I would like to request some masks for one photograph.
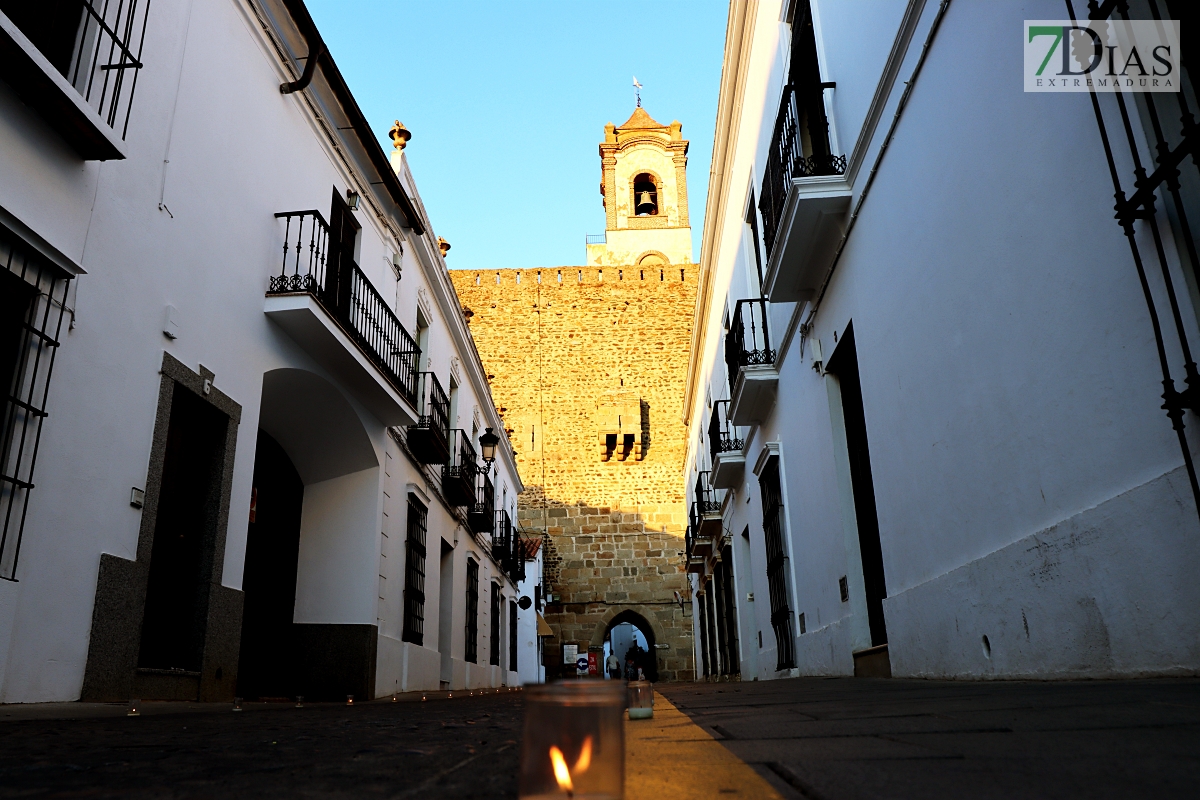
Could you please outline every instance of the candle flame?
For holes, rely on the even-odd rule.
[[[559,788],[569,793],[573,792],[573,785],[565,759],[561,750],[556,746],[551,746],[549,753],[557,783]]]
[[[575,764],[573,771],[576,776],[584,774],[589,769],[592,753],[592,737],[588,735],[583,743],[579,757]]]

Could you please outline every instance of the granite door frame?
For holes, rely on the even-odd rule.
[[[85,701],[125,701],[138,693],[138,699],[188,699],[204,701],[233,700],[236,684],[244,594],[221,584],[227,536],[237,434],[242,407],[214,386],[215,373],[201,365],[197,373],[164,351],[156,419],[150,453],[136,557],[133,561],[104,552],[100,556],[87,662],[80,698]],[[188,391],[228,418],[220,479],[219,499],[215,522],[207,527],[201,566],[208,578],[202,601],[206,622],[200,674],[173,674],[165,670],[138,670],[138,661],[147,590],[173,400],[177,391]]]

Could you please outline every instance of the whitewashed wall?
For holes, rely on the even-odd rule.
[[[1174,433],[1164,413],[1152,330],[1128,246],[1112,215],[1112,188],[1088,97],[1023,94],[1016,34],[1025,18],[1058,18],[1062,4],[1034,2],[1017,5],[952,2],[810,332],[828,358],[852,321],[856,340],[887,584],[886,615],[893,674],[938,677],[1051,677],[1194,673],[1200,666],[1200,592],[1189,578],[1200,565],[1196,512]],[[778,400],[771,418],[747,437],[747,480],[728,504],[726,525],[734,533],[743,677],[776,677],[758,491],[751,469],[767,441],[780,443],[794,614],[805,613],[808,632],[796,641],[800,674],[849,674],[853,651],[869,645],[860,571],[855,582],[857,541],[836,378],[813,370],[811,347],[776,309],[771,333],[780,350]],[[751,189],[758,193],[787,61],[788,34],[776,2],[758,4],[725,195],[713,253],[705,258],[716,288],[701,333],[688,475],[708,462],[698,443],[708,421],[705,386],[714,400],[729,397],[722,356],[721,315],[748,291],[744,212]],[[865,163],[854,180],[856,200],[938,6],[927,3],[874,137],[860,140],[866,114],[906,4],[813,0],[823,79],[838,84],[829,94],[836,151],[850,155],[859,140]],[[841,603],[837,580],[850,574],[851,602]],[[1182,297],[1190,336],[1196,335],[1196,313]],[[1190,412],[1185,419],[1194,441],[1200,419]],[[1177,347],[1169,345],[1172,364],[1183,365]]]
[[[215,373],[214,385],[242,406],[222,584],[240,589],[263,378],[275,369],[301,370],[333,386],[343,397],[375,466],[306,485],[296,621],[376,623],[383,522],[384,459],[399,457],[382,424],[262,312],[268,277],[280,268],[284,231],[274,212],[329,207],[331,193],[354,188],[354,181],[299,94],[281,95],[278,86],[289,79],[246,0],[158,0],[150,13],[124,161],[83,162],[0,81],[0,205],[84,267],[71,296],[74,306],[57,358],[19,567],[20,581],[0,588],[0,702],[78,699],[86,660],[100,553],[135,557],[140,516],[129,504],[130,488],[145,486],[164,350],[194,370],[202,364]],[[455,354],[477,380],[463,380],[461,399],[469,431],[471,410],[479,406],[489,426],[495,416],[475,355],[450,333],[457,304],[438,300],[444,266],[431,243],[407,233],[399,288],[390,264],[397,243],[364,202],[358,263],[410,332],[414,331],[418,290],[427,293],[433,310],[429,357],[444,386]],[[381,644],[376,687],[438,688],[438,538],[455,539],[450,516],[430,506],[426,652],[397,657],[398,630]],[[500,458],[498,483],[514,497],[521,486],[511,459]],[[180,336],[172,341],[161,333],[166,305],[178,309]],[[481,653],[486,660],[487,607],[481,596]],[[389,523],[402,541],[390,552],[402,561],[404,520]],[[422,481],[407,462],[400,483]],[[403,589],[402,562],[387,577]],[[310,408],[312,424],[321,425],[324,405]],[[405,167],[402,177],[419,204],[414,182]],[[460,614],[466,591],[455,591],[454,602]],[[494,684],[516,680],[503,674],[487,677]],[[328,458],[358,458],[334,448]],[[353,450],[363,443],[344,440],[338,446]]]

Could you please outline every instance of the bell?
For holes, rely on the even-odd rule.
[[[651,192],[644,191],[640,194],[637,206],[637,210],[639,214],[644,213],[652,213],[654,210],[654,203],[651,196]]]

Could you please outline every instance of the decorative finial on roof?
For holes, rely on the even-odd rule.
[[[389,132],[389,137],[392,139],[395,149],[404,150],[408,141],[411,139],[411,132],[397,119]]]
[[[641,90],[642,86],[638,81],[637,77],[633,75],[633,85],[635,89],[636,103],[637,107],[641,108],[640,88]]]
[[[444,258],[446,256],[451,247],[450,243],[445,239],[443,237],[439,236],[437,240],[439,248]]]

